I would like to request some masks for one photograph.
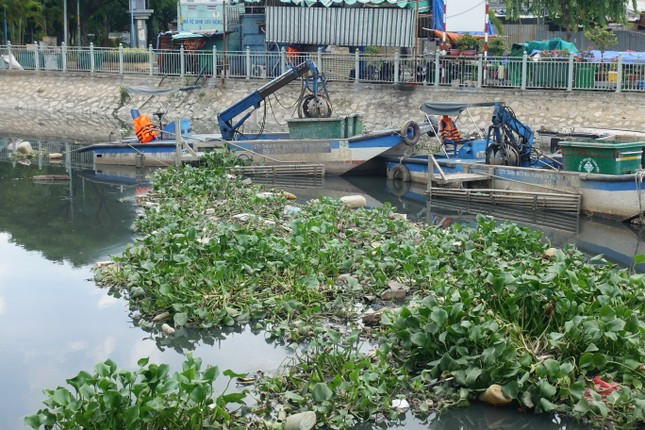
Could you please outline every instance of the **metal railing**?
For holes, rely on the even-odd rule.
[[[0,69],[127,74],[132,75],[216,76],[226,78],[257,79],[272,79],[293,66],[308,59],[315,63],[328,80],[354,82],[403,84],[434,86],[487,87],[524,89],[589,90],[624,92],[645,92],[645,61],[624,63],[620,56],[614,62],[590,61],[572,54],[568,57],[550,58],[530,58],[525,52],[522,57],[502,56],[447,56],[437,53],[425,56],[385,56],[359,54],[333,54],[324,52],[288,53],[284,51],[240,51],[222,52],[215,49],[208,51],[164,50],[145,49],[115,48],[50,46],[14,46],[0,44]]]

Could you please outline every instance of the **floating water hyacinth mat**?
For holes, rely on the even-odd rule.
[[[499,387],[500,402],[524,410],[572,415],[606,427],[634,427],[645,422],[644,320],[645,276],[617,268],[598,257],[589,258],[572,246],[545,252],[549,246],[539,232],[479,217],[475,225],[454,225],[447,229],[410,223],[394,214],[392,208],[352,210],[327,197],[295,207],[282,192],[262,190],[228,173],[235,160],[229,153],[211,152],[202,166],[165,170],[158,175],[144,205],[147,213],[135,224],[139,237],[120,257],[97,273],[97,282],[128,298],[134,319],[143,327],[208,327],[248,323],[299,350],[295,358],[274,375],[261,378],[256,385],[254,412],[238,417],[235,425],[262,428],[281,425],[285,415],[307,410],[316,411],[319,427],[348,428],[359,422],[393,415],[392,401],[406,398],[415,411],[439,410],[478,399],[490,388]],[[362,320],[372,310],[376,318]]]

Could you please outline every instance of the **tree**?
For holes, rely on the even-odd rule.
[[[583,1],[575,0],[506,0],[508,15],[511,19],[517,19],[522,11],[528,11],[537,16],[543,16],[566,28],[567,41],[571,38],[572,29],[576,29],[580,25],[587,29],[593,26],[606,26],[608,19],[617,22],[626,22],[626,9],[630,0],[588,0]],[[634,9],[637,9],[636,0],[631,0]]]
[[[594,27],[588,29],[584,31],[584,35],[593,43],[595,47],[601,51],[601,61],[604,61],[604,53],[606,49],[615,45],[618,43],[618,39],[615,33],[611,32],[607,28],[603,27]]]
[[[14,43],[20,45],[25,42],[25,35],[29,30],[33,34],[34,29],[43,29],[43,19],[42,14],[43,6],[41,1],[37,0],[0,0],[0,9],[3,14],[6,10],[8,27],[9,39]]]

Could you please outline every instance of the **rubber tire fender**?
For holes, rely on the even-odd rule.
[[[393,180],[399,180],[403,182],[411,182],[411,174],[409,170],[406,166],[401,164],[398,164],[393,167],[387,172],[387,178]]]
[[[412,184],[411,182],[404,182],[397,180],[388,180],[388,185],[392,194],[398,197],[401,197],[405,195],[410,191]]]
[[[400,135],[403,143],[409,146],[413,146],[417,144],[420,138],[421,134],[419,125],[415,120],[410,120],[403,123],[400,130]]]

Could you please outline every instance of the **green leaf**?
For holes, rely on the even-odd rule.
[[[428,337],[426,333],[422,332],[416,332],[410,338],[411,342],[418,346],[423,347],[427,345],[428,341]]]
[[[194,401],[196,403],[202,403],[206,398],[207,394],[207,390],[205,386],[203,385],[198,385],[191,391],[190,395],[190,399]]]
[[[207,381],[214,381],[219,375],[219,368],[216,366],[209,366],[205,371],[203,375],[203,379]]]
[[[72,399],[71,393],[66,389],[62,388],[57,388],[54,392],[52,396],[52,399],[56,404],[64,407],[67,406]]]
[[[159,287],[159,294],[161,294],[163,296],[169,296],[171,295],[173,291],[173,287],[171,284],[165,283]]]
[[[226,403],[244,403],[244,399],[246,398],[246,392],[237,392],[235,393],[231,393],[223,395],[222,398]]]
[[[148,364],[149,360],[149,357],[144,357],[146,358],[142,358],[137,361],[137,365],[140,367],[144,367]]]
[[[175,326],[181,327],[181,326],[185,325],[188,321],[188,317],[187,313],[183,312],[181,312],[175,314],[173,319],[174,319]]]
[[[548,383],[546,379],[541,379],[537,384],[540,389],[541,395],[546,398],[549,399],[553,398],[557,391],[557,388],[552,385]]]
[[[634,261],[634,265],[637,265],[645,263],[645,254],[641,254],[634,256],[633,261]]]
[[[448,313],[444,310],[440,308],[434,308],[431,313],[430,317],[432,321],[436,323],[438,326],[442,326],[445,321],[446,321],[448,317]]]
[[[227,369],[223,371],[223,375],[228,377],[231,378],[243,378],[247,376],[247,373],[237,373],[229,369]]]
[[[314,385],[312,392],[313,397],[316,402],[320,403],[324,401],[330,399],[333,393],[326,384],[321,382]]]
[[[557,409],[557,406],[551,402],[544,398],[541,398],[539,403],[543,411],[548,412],[552,411]]]
[[[34,429],[39,429],[42,423],[41,418],[38,414],[28,416],[24,418],[24,423]]]
[[[512,399],[516,399],[518,398],[519,390],[519,385],[517,381],[512,381],[502,386],[502,392],[508,397]]]
[[[153,410],[158,412],[164,409],[166,407],[165,406],[161,398],[157,397],[156,397],[145,404],[149,407]]]
[[[287,391],[284,393],[284,397],[289,400],[292,400],[296,402],[300,402],[304,401],[304,397],[292,391]]]
[[[137,424],[139,420],[140,412],[139,405],[134,405],[127,407],[124,411],[124,416],[125,422],[128,428],[134,428]]]
[[[475,385],[477,378],[481,375],[482,371],[482,369],[478,368],[474,368],[467,371],[466,376],[466,384],[471,387]]]
[[[544,366],[546,367],[548,375],[551,377],[555,378],[559,375],[560,371],[560,363],[557,361],[552,359],[548,359],[544,362]]]

